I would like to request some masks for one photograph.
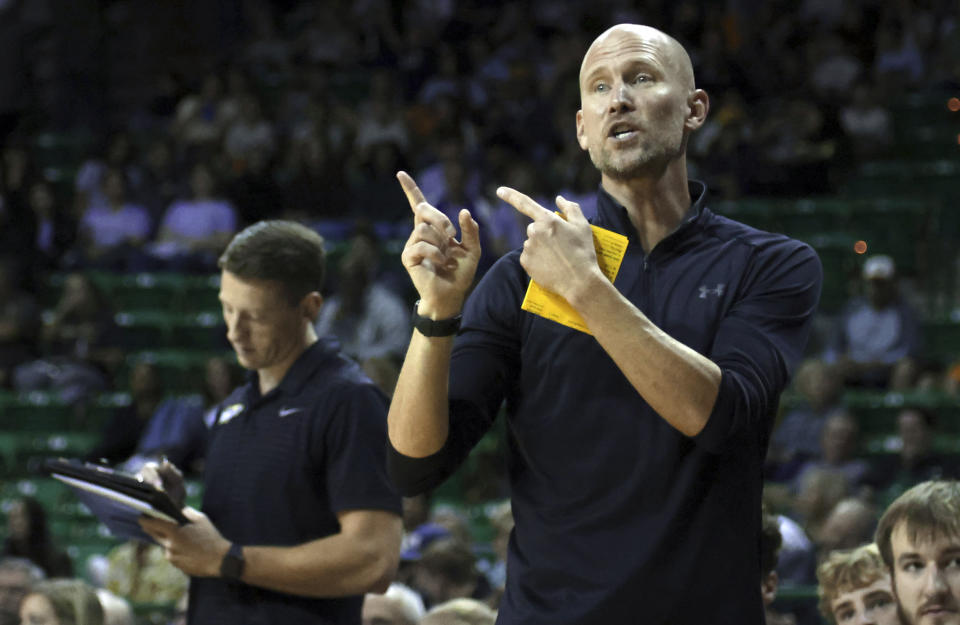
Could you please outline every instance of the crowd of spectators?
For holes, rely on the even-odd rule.
[[[484,254],[479,270],[524,241],[523,217],[495,197],[496,186],[513,185],[549,207],[555,194],[582,201],[585,214],[599,177],[576,142],[573,117],[558,113],[579,109],[578,63],[588,42],[610,23],[639,21],[672,33],[690,52],[699,84],[711,95],[711,115],[690,144],[691,177],[706,180],[715,200],[760,196],[800,197],[834,192],[859,161],[887,156],[895,138],[889,105],[906,91],[960,84],[956,3],[943,0],[829,0],[705,3],[683,0],[518,3],[346,1],[305,2],[253,0],[220,3],[223,14],[190,56],[178,51],[135,81],[135,98],[98,116],[76,103],[85,127],[68,124],[62,106],[28,87],[44,75],[39,63],[3,51],[58,36],[53,12],[16,0],[0,3],[0,387],[29,391],[55,388],[76,399],[114,387],[126,350],[117,335],[113,307],[88,277],[88,271],[215,273],[217,255],[234,232],[257,220],[283,217],[308,222],[345,251],[335,264],[318,330],[336,335],[388,394],[409,336],[409,294],[397,260],[380,253],[386,242],[407,236],[410,212],[394,177],[398,168],[413,172],[426,196],[449,216],[466,206],[480,223]],[[887,455],[863,455],[861,416],[841,402],[845,390],[951,389],[951,375],[924,362],[916,314],[897,290],[898,275],[890,257],[873,257],[863,267],[863,297],[852,299],[795,377],[794,398],[777,421],[768,460],[768,499],[783,537],[778,568],[780,584],[814,585],[816,565],[834,549],[855,547],[868,539],[882,506],[920,480],[960,477],[957,459],[933,445],[941,416],[927,407],[906,405],[898,412]],[[409,521],[401,585],[368,605],[396,623],[488,622],[504,580],[503,545],[510,530],[509,509],[491,514],[495,538],[479,547],[463,517],[428,511]],[[236,383],[235,367],[213,359],[195,397],[170,399],[150,362],[138,363],[127,376],[132,402],[112,418],[88,458],[134,463],[162,452],[198,473],[202,468],[203,417]],[[134,601],[176,600],[184,584],[151,547],[127,543],[110,555],[113,591]],[[37,506],[30,498],[5,511],[11,522],[4,555],[30,561],[49,576],[69,574],[43,526],[32,547],[14,524]],[[150,3],[117,0],[99,3],[104,36],[152,10]],[[80,138],[81,151],[51,164],[37,139],[43,133]],[[40,285],[53,273],[68,273],[59,301],[41,317]],[[118,67],[123,58],[92,59]],[[22,94],[3,87],[23,84]]]

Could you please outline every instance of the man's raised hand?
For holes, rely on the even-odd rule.
[[[443,213],[428,203],[414,180],[406,172],[400,171],[397,176],[414,215],[414,228],[403,249],[401,259],[420,297],[419,314],[438,319],[452,317],[460,313],[467,292],[471,286],[480,256],[479,226],[466,209],[460,211],[458,216],[461,233],[461,241],[456,240],[456,228]]]
[[[527,226],[527,236],[520,258],[520,263],[529,276],[542,287],[563,297],[571,302],[578,289],[586,287],[591,279],[602,275],[597,260],[592,231],[578,204],[557,196],[556,203],[563,217],[541,206],[528,196],[510,187],[499,187],[496,192],[499,197],[533,221]]]

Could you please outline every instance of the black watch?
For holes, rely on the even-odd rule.
[[[434,320],[420,315],[418,311],[420,300],[417,300],[414,306],[413,315],[413,325],[415,329],[425,336],[430,337],[445,337],[455,335],[459,329],[461,324],[462,317],[461,313],[449,319]]]
[[[238,581],[242,578],[245,562],[243,555],[242,546],[236,543],[232,543],[227,553],[222,560],[220,568],[220,574],[224,579]]]

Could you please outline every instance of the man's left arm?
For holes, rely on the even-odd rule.
[[[789,340],[791,345],[778,344],[776,316],[784,317],[788,326],[811,316],[819,296],[820,268],[811,250],[808,258],[799,260],[807,275],[798,278],[797,292],[789,293],[789,287],[761,294],[750,304],[722,324],[715,345],[730,339],[722,354],[702,355],[665,333],[619,292],[600,271],[588,225],[577,205],[558,197],[558,207],[564,212],[566,219],[536,205],[527,204],[524,197],[500,195],[533,219],[520,261],[527,273],[541,286],[564,297],[582,317],[595,338],[646,402],[668,423],[686,436],[698,436],[716,412],[734,413],[734,419],[745,414],[747,419],[762,417],[785,383],[790,362],[801,349],[804,340]],[[712,435],[707,445],[714,447],[716,440],[724,435]],[[734,431],[736,424],[723,424],[723,431]],[[763,307],[769,308],[769,319],[761,319]],[[799,311],[788,314],[781,306]],[[732,344],[742,339],[743,345]]]
[[[351,510],[338,513],[341,529],[337,534],[293,546],[242,546],[244,565],[241,581],[251,585],[296,595],[312,597],[335,597],[385,591],[395,574],[398,565],[402,530],[400,517],[392,512],[376,510]],[[158,519],[144,518],[140,524],[164,549],[169,562],[189,575],[200,577],[219,577],[221,564],[231,545],[203,513],[186,507],[183,512],[191,522],[182,526]]]

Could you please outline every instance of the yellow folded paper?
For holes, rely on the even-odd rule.
[[[531,279],[521,307],[522,309],[591,335],[582,318],[564,298],[541,287]],[[624,235],[592,225],[593,239],[599,266],[603,274],[613,283],[618,272],[628,244],[628,238]]]

